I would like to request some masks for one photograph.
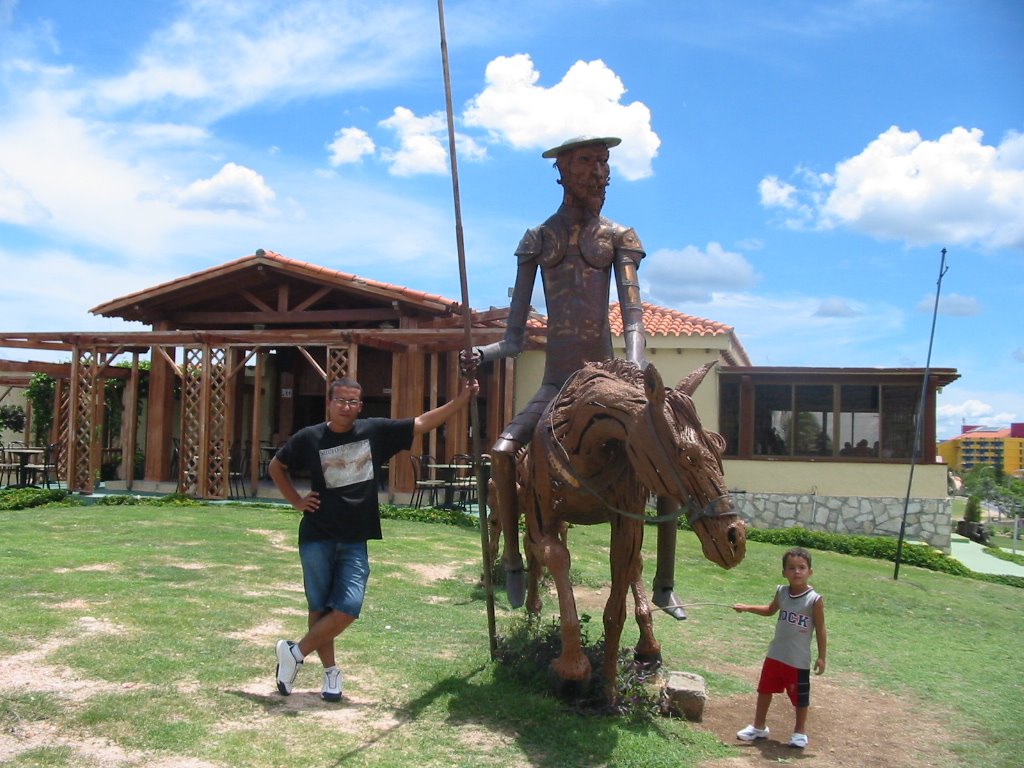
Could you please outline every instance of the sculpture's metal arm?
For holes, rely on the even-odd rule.
[[[531,307],[531,300],[538,267],[536,259],[521,261],[518,268],[504,337],[501,341],[473,348],[475,363],[480,364],[504,357],[517,357],[522,351],[525,343],[526,327]]]
[[[646,342],[643,320],[643,311],[640,296],[637,265],[630,253],[621,251],[616,254],[614,265],[615,278],[623,324],[626,359],[634,363],[642,369],[646,366],[644,353]]]

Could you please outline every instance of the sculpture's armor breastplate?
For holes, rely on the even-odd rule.
[[[595,218],[576,224],[557,213],[540,226],[528,231],[516,252],[521,263],[535,258],[541,269],[546,301],[548,331],[544,383],[561,384],[586,362],[612,358],[612,343],[608,316],[612,266],[620,238],[636,245],[636,261],[644,254],[635,233],[603,218]]]

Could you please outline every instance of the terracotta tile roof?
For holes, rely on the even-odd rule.
[[[674,310],[649,303],[642,302],[644,330],[650,335],[675,336],[714,336],[731,334],[734,329],[730,326],[714,321],[690,315]],[[619,305],[615,303],[610,306],[609,318],[613,335],[623,335],[623,325]]]
[[[1007,438],[1011,436],[1011,430],[1007,428],[974,427],[967,431],[953,437],[949,440],[978,439],[996,439]]]
[[[245,257],[235,261],[242,262],[255,258],[262,258],[270,262],[275,262],[292,269],[322,276],[332,282],[353,282],[360,285],[402,295],[413,303],[421,303],[425,302],[449,305],[461,305],[460,301],[394,284],[379,281],[289,258],[275,252],[262,250],[254,256]]]
[[[339,287],[346,287],[385,298],[409,303],[428,311],[444,313],[458,310],[462,302],[438,295],[379,281],[289,258],[275,252],[259,249],[255,253],[177,278],[118,298],[91,309],[91,313],[112,316],[121,316],[125,309],[140,303],[192,289],[194,286],[219,280],[234,279],[235,275],[259,267],[268,267],[318,282]]]

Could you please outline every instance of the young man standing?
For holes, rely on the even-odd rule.
[[[302,514],[298,539],[308,611],[308,632],[297,642],[281,639],[276,646],[277,663],[276,684],[281,695],[289,695],[304,658],[316,650],[324,667],[322,697],[329,702],[341,700],[342,676],[335,659],[335,639],[359,617],[369,575],[367,540],[382,538],[377,481],[381,466],[397,453],[411,448],[414,437],[434,430],[465,406],[479,386],[471,379],[455,399],[417,417],[397,420],[381,418],[357,419],[362,407],[362,386],[354,379],[337,379],[330,386],[328,400],[329,420],[300,430],[288,440],[268,466],[270,476],[287,501]],[[311,490],[303,497],[290,479],[289,470],[307,469],[311,475]]]

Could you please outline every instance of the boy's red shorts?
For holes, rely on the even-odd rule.
[[[757,690],[758,694],[772,694],[786,692],[795,707],[809,707],[810,679],[810,669],[799,669],[772,658],[766,658],[763,664]]]

